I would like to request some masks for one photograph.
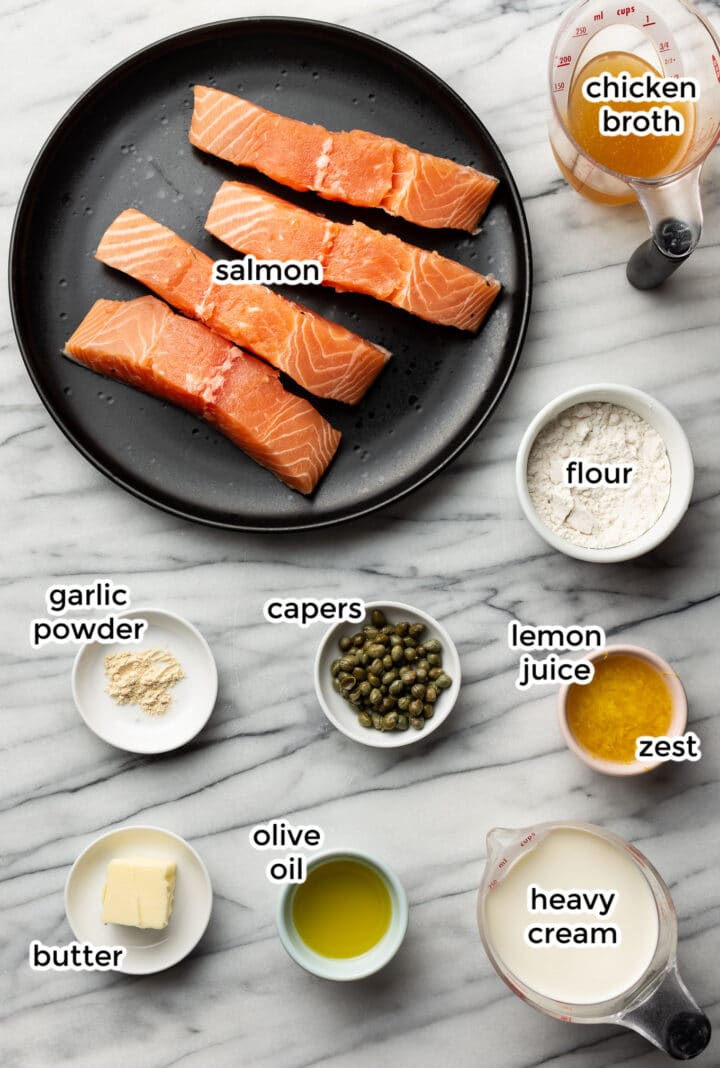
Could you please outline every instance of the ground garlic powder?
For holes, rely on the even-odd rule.
[[[136,704],[149,715],[162,715],[166,713],[172,701],[170,689],[186,676],[179,662],[170,652],[159,648],[135,652],[125,652],[107,655],[103,661],[108,684],[106,691],[118,705]]]

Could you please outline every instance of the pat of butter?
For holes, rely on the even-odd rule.
[[[161,929],[167,926],[172,910],[175,886],[176,864],[165,858],[116,858],[109,863],[103,895],[102,922],[144,928]]]

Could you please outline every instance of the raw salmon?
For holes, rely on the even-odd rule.
[[[252,186],[226,181],[217,193],[206,222],[206,229],[233,248],[259,258],[320,260],[323,267],[323,283],[340,290],[361,292],[392,304],[431,322],[474,332],[484,319],[501,288],[499,283],[437,253],[423,250],[357,222],[343,226],[300,208]]]
[[[199,84],[194,90],[194,110],[188,139],[195,147],[233,163],[252,168],[295,190],[312,190],[327,199],[346,202],[355,206],[377,208],[428,228],[460,228],[474,233],[498,183],[497,179],[453,161],[416,150],[393,139],[362,131],[334,132],[268,111],[246,100]]]
[[[273,472],[286,485],[307,495],[313,491],[337,450],[341,435],[306,401],[287,392],[281,384],[278,372],[228,342],[203,325],[173,313],[164,303],[150,296],[127,301],[97,300],[66,344],[66,354],[94,371],[129,384],[186,409],[213,424],[259,464]]]
[[[185,314],[200,320],[225,338],[251,351],[286,373],[307,390],[319,396],[352,403],[359,401],[389,358],[387,350],[371,343],[342,327],[260,285],[217,285],[212,282],[213,260],[168,229],[137,210],[130,209],[121,213],[105,232],[96,254],[98,259],[140,281]]]

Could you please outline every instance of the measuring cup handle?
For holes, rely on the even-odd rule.
[[[627,279],[637,289],[646,290],[657,288],[668,278],[687,260],[698,243],[699,235],[697,228],[681,220],[671,218],[663,221],[660,225],[656,234],[641,245],[630,258],[627,267]],[[663,243],[662,249],[657,242],[658,238]]]
[[[624,1014],[619,1022],[639,1033],[675,1060],[689,1060],[699,1055],[708,1046],[711,1036],[711,1023],[690,994],[674,966],[668,971],[660,985],[647,999]]]

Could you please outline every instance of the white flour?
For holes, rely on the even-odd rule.
[[[651,528],[664,511],[670,492],[671,472],[665,444],[655,429],[637,414],[624,407],[604,402],[578,404],[566,410],[541,430],[530,452],[527,471],[528,491],[539,517],[558,536],[576,545],[591,548],[611,548],[629,543]],[[572,458],[600,464],[633,464],[635,469],[628,486],[568,486],[565,474],[565,462]]]

